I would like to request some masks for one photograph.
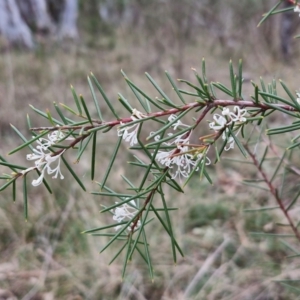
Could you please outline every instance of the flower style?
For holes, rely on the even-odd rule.
[[[297,4],[294,9],[294,12],[299,12],[300,13],[300,8]],[[300,14],[298,15],[300,16]]]
[[[133,146],[138,143],[137,135],[139,128],[140,123],[134,123],[136,124],[125,126],[127,127],[122,128],[118,128],[118,131],[117,129],[118,136],[123,136],[123,138],[125,141],[130,143],[130,146]],[[144,119],[142,118],[148,117],[146,115],[136,109],[134,109],[133,108],[131,117],[132,121],[135,121],[139,119]],[[124,125],[121,121],[120,124],[120,125]]]
[[[116,207],[114,211],[112,209],[111,211],[113,214],[113,220],[118,221],[116,222],[120,223],[124,220],[130,220],[135,217],[137,212],[138,212],[137,206],[134,200],[130,200],[130,205],[126,203],[125,203],[118,207]],[[115,229],[116,231],[123,227],[121,226],[123,225],[119,225],[115,227]],[[139,228],[141,224],[140,220],[138,220],[136,227],[137,228]],[[126,228],[130,231],[131,229],[130,225]],[[133,225],[133,223],[130,224]]]
[[[66,136],[60,131],[54,131],[50,134],[48,134],[48,139],[42,138],[37,140],[38,145],[35,150],[34,148],[32,153],[26,156],[27,160],[34,160],[35,165],[34,167],[30,167],[20,173],[24,175],[33,170],[36,169],[41,172],[40,176],[36,179],[32,181],[32,186],[37,186],[41,184],[44,178],[45,172],[46,170],[49,175],[55,173],[55,175],[51,178],[57,178],[59,174],[61,179],[65,179],[61,172],[60,167],[60,159],[61,155],[66,151],[64,149],[60,154],[55,155],[47,149],[58,141],[64,138]],[[51,165],[56,161],[58,161],[56,167],[52,168]],[[70,137],[69,139],[74,139]]]

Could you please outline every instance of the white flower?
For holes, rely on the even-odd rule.
[[[227,122],[226,118],[218,114],[215,114],[213,117],[214,121],[210,123],[209,122],[209,127],[215,131],[218,131],[222,129],[226,126]]]
[[[187,138],[183,138],[185,133],[176,137],[174,141],[167,143],[163,143],[170,146],[175,144],[177,148],[173,149],[170,151],[165,151],[159,150],[157,154],[155,159],[163,165],[164,165],[170,169],[170,174],[172,175],[172,179],[179,177],[180,180],[182,180],[182,177],[188,177],[191,172],[195,167],[203,156],[203,152],[196,155],[189,153],[190,148],[188,147],[190,137],[192,133],[192,131]],[[207,159],[206,165],[210,164],[209,158],[205,158]],[[198,167],[197,169],[194,171],[198,171]]]
[[[159,151],[159,152],[156,157],[156,160],[160,162],[162,164],[170,168],[170,174],[172,175],[172,179],[179,177],[180,181],[183,177],[188,177],[191,172],[195,167],[203,156],[203,153],[196,155],[196,157],[190,153],[186,153],[183,151],[188,151],[188,147],[186,146],[182,148],[182,152],[181,153],[177,153],[174,155],[175,150],[172,150],[168,152]],[[207,163],[206,161],[206,165],[209,165],[211,163],[208,157],[206,157]],[[198,171],[199,168],[198,168],[194,171]],[[174,169],[172,168],[175,167]]]
[[[118,221],[116,222],[121,223],[123,220],[126,221],[130,220],[136,216],[136,214],[138,211],[136,204],[134,200],[131,200],[130,203],[132,205],[125,203],[111,211],[113,214],[113,220]],[[141,223],[139,219],[136,226],[136,228],[140,227]],[[116,231],[120,229],[122,226],[120,225],[118,226],[116,226],[115,229]],[[126,228],[130,231],[131,229],[130,225]],[[134,223],[131,223],[131,227],[133,224]]]
[[[137,135],[139,128],[140,123],[134,123],[136,124],[125,126],[127,127],[119,128],[118,128],[117,132],[118,136],[123,136],[123,138],[125,141],[130,143],[130,146],[133,146],[138,143]],[[132,121],[136,121],[136,120],[144,118],[148,116],[144,114],[136,109],[134,109],[133,108],[131,117]],[[121,121],[120,124],[120,125],[124,125]]]
[[[240,109],[240,107],[238,106],[234,106],[233,110],[235,113],[230,112],[230,117],[233,122],[238,122],[243,123],[247,121],[248,120],[244,117],[245,115],[246,113],[247,115],[247,110],[245,109]]]
[[[134,125],[123,127],[125,128],[118,129],[118,136],[123,136],[123,138],[125,141],[130,143],[130,146],[133,146],[138,143],[137,134],[139,127],[139,123],[135,123],[137,124],[132,124]],[[123,125],[122,121],[120,124]],[[130,131],[131,130],[133,131]]]
[[[40,158],[39,160],[35,162],[36,166],[36,167],[40,172],[41,170],[41,174],[37,179],[32,181],[32,186],[37,186],[41,184],[43,180],[45,173],[46,170],[49,175],[53,173],[55,173],[55,175],[51,177],[53,178],[57,178],[58,174],[60,174],[60,179],[64,179],[64,177],[61,172],[60,167],[60,157],[64,152],[65,150],[59,154],[55,156],[51,156],[51,153],[46,154],[42,161]],[[51,164],[58,160],[57,166],[55,168],[51,168]]]
[[[239,127],[238,132],[232,134],[238,135],[241,128],[239,125],[242,123],[246,122],[247,120],[245,116],[247,114],[247,110],[246,109],[242,109],[238,106],[234,106],[233,111],[232,113],[228,107],[223,107],[222,114],[222,116],[218,114],[214,114],[213,118],[215,121],[209,123],[209,127],[215,131],[217,132],[221,130],[223,130],[222,135],[222,139],[225,140],[227,139],[227,143],[228,145],[223,150],[227,151],[234,148],[234,145],[235,141],[233,136],[228,136],[228,139],[226,135],[227,134],[229,130],[225,127],[229,125],[233,122],[237,123],[237,125],[234,125],[233,130]],[[300,93],[297,93],[297,96],[300,97]]]
[[[164,165],[169,168],[170,173],[173,179],[179,177],[179,181],[184,177],[188,177],[189,175],[202,158],[203,157],[203,153],[196,152],[196,150],[190,148],[189,143],[190,138],[192,134],[190,130],[189,134],[185,133],[177,136],[171,141],[162,143],[163,145],[172,146],[177,146],[169,151],[158,150],[155,158],[160,164]],[[183,123],[179,120],[178,120],[172,124],[173,130],[177,130],[179,126],[187,128],[190,126]],[[168,117],[168,121],[171,122],[179,117],[173,114]],[[159,141],[160,137],[158,135],[154,137],[155,141]],[[206,165],[210,164],[210,160],[206,157]],[[169,132],[167,136],[171,137],[175,134]],[[154,136],[155,132],[151,132],[150,137]],[[199,167],[194,171],[198,171]],[[226,124],[226,120],[224,117],[225,122]]]
[[[294,12],[299,12],[300,13],[300,8],[297,4],[294,9]],[[300,16],[300,14],[298,15]]]
[[[35,167],[31,167],[21,172],[24,175],[30,171],[36,169],[41,172],[40,176],[36,179],[32,181],[32,186],[37,186],[41,184],[43,180],[46,171],[49,175],[55,173],[52,178],[57,178],[59,174],[61,179],[65,179],[61,172],[60,167],[60,158],[62,154],[63,154],[65,150],[56,155],[47,149],[58,141],[64,138],[66,136],[60,131],[54,131],[48,135],[48,139],[42,138],[37,140],[38,145],[35,150],[34,148],[32,153],[26,156],[27,160],[35,160]],[[52,168],[52,166],[55,161],[57,161],[56,167]],[[74,139],[72,138],[66,138],[69,139]]]

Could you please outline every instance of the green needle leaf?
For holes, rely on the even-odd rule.
[[[235,98],[234,97],[233,91],[232,93],[227,87],[222,84],[218,82],[214,82],[212,83],[213,85],[214,86],[223,92],[231,97]]]
[[[169,235],[171,238],[171,235],[167,226],[164,221],[157,212],[153,206],[152,204],[151,207],[152,211],[153,211],[160,222],[166,231]],[[184,256],[183,251],[181,249],[178,244],[176,240],[174,239],[174,243],[177,249],[181,255],[183,258]],[[174,238],[174,236],[172,237]]]
[[[16,200],[16,180],[13,181],[12,192],[12,196],[14,203]]]
[[[6,183],[2,186],[0,188],[0,192],[4,190],[11,184],[16,180],[16,178],[12,178],[11,180]]]
[[[258,106],[259,102],[259,90],[257,85],[255,85],[255,102]]]
[[[15,168],[8,165],[7,165],[13,172],[18,173],[18,172]],[[0,159],[3,163],[7,163],[10,164],[6,161],[8,160],[5,160],[0,154]]]
[[[48,117],[47,113],[45,113],[39,110],[31,105],[29,105],[31,108],[32,109],[38,114],[42,116],[48,120],[49,120]],[[52,117],[52,120],[57,124],[63,126],[64,124],[60,121],[59,121],[56,119]]]
[[[279,81],[281,85],[284,89],[287,94],[294,104],[295,107],[299,110],[300,110],[300,106],[299,103],[298,103],[296,98],[293,93],[289,90],[285,83],[281,80],[279,80]]]
[[[95,170],[96,158],[96,154],[97,138],[97,132],[96,132],[94,133],[93,134],[92,150],[91,161],[91,180],[94,180]]]
[[[117,143],[112,155],[109,165],[106,170],[106,174],[105,172],[104,178],[101,184],[101,190],[104,187],[109,175],[112,168],[117,154],[120,147],[123,136],[120,136]]]
[[[230,81],[231,79],[232,95],[235,100],[236,98],[236,77],[234,73],[232,62],[232,60],[230,60],[229,65]]]
[[[122,94],[118,93],[119,99],[119,100],[121,103],[125,108],[126,109],[128,110],[131,115],[133,111],[133,109],[126,99],[124,98]]]
[[[144,229],[145,223],[147,219],[149,213],[150,207],[152,203],[154,197],[154,193],[151,193],[149,203],[148,201],[147,207],[144,214],[143,218],[140,218],[141,222],[141,224],[138,232],[136,238],[135,242],[133,244],[131,251],[129,255],[129,257],[131,257],[137,245],[137,243],[141,234]],[[163,177],[163,176],[164,175],[160,176]],[[146,209],[144,208],[143,208],[141,209]],[[132,219],[135,220],[135,219],[136,218]],[[138,213],[137,216],[139,215]]]
[[[147,113],[150,113],[151,111],[149,104],[149,103],[146,99],[146,103],[139,94],[139,92],[132,86],[128,80],[126,80],[127,76],[123,70],[121,70],[121,74],[124,76],[125,80],[129,87],[132,91],[140,103],[141,105]]]
[[[23,190],[24,206],[24,213],[25,221],[29,220],[28,219],[28,205],[27,190],[26,177],[26,173],[23,177]]]
[[[293,103],[292,103],[289,101],[283,98],[276,95],[264,92],[259,92],[260,95],[263,95],[269,97],[269,98],[279,100],[279,101],[295,108],[297,108],[297,106]]]
[[[73,110],[73,109],[66,105],[62,103],[60,103],[61,106],[73,114],[77,116],[79,114],[77,113]],[[52,118],[50,114],[51,119],[52,121]],[[55,124],[52,125],[55,126]]]
[[[48,119],[52,126],[55,126],[55,124],[52,118],[50,111],[47,109],[46,111],[48,118]]]
[[[45,135],[49,133],[49,131],[44,131],[40,134],[36,136],[30,140],[28,141],[12,124],[11,126],[17,133],[20,137],[25,143],[19,146],[13,150],[8,153],[8,155],[10,155],[22,149],[27,146],[33,151],[33,147],[31,145],[32,143]]]
[[[88,136],[88,138],[86,142],[80,149],[80,150],[76,159],[76,163],[79,162],[80,159],[83,153],[90,142],[92,137],[93,137],[93,134],[89,134],[89,136],[87,134],[86,137],[83,138],[86,138]],[[80,141],[83,142],[83,139]]]
[[[103,230],[112,228],[116,227],[120,225],[124,225],[128,223],[127,221],[122,221],[124,222],[116,223],[109,225],[104,226],[91,229],[87,230],[82,232],[82,234],[88,234]],[[115,235],[116,234],[112,235],[115,236]]]
[[[79,100],[75,90],[73,86],[71,84],[71,89],[73,97],[79,113],[79,115],[82,115],[82,110],[80,105],[80,101]]]
[[[187,104],[186,103],[184,99],[178,89],[175,83],[167,71],[165,71],[165,73],[167,77],[175,91],[179,98],[183,103],[183,104]]]
[[[67,168],[74,178],[84,191],[86,191],[86,189],[83,184],[79,178],[70,166],[64,157],[61,154],[61,158]]]
[[[284,109],[275,104],[268,103],[264,103],[270,107],[275,109],[276,110],[280,111],[284,113],[292,116],[296,118],[298,117],[297,114]]]
[[[100,120],[103,121],[102,115],[98,101],[96,97],[94,89],[91,81],[88,75],[87,80],[88,78],[88,83],[90,88],[93,100],[98,114]]]
[[[193,88],[197,91],[197,94],[196,94],[189,92],[181,90],[179,90],[181,93],[193,96],[200,97],[203,99],[206,99],[207,97],[206,93],[198,87],[195,85],[186,80],[180,79],[177,80],[180,82],[186,83],[189,86]],[[200,78],[198,75],[198,81],[201,80]],[[204,88],[204,83],[203,85],[203,90]],[[203,81],[199,81],[201,82]]]
[[[146,256],[146,260],[148,267],[150,275],[150,277],[153,281],[153,268],[149,251],[149,248],[146,235],[144,228],[140,229],[142,230],[142,236],[144,243],[145,250]],[[141,255],[141,251],[140,253],[139,249],[137,245],[136,248]]]
[[[91,125],[93,125],[93,123],[88,110],[84,99],[82,95],[80,95],[80,97],[81,103],[83,107],[86,114],[86,116],[88,119]]]
[[[129,84],[135,89],[142,95],[144,96],[146,100],[147,100],[151,103],[158,108],[163,111],[165,111],[165,108],[158,104],[156,100],[151,99],[151,97],[146,94],[139,88],[126,77],[125,79],[128,84]]]
[[[297,193],[290,203],[286,209],[286,211],[290,210],[294,205],[297,201],[300,195],[300,188],[298,192],[299,193]]]
[[[170,217],[169,214],[168,209],[164,195],[163,190],[161,185],[160,185],[158,190],[161,196],[161,198],[163,205],[166,218],[169,230],[169,234],[170,234],[172,250],[174,263],[176,263],[177,260],[175,246],[175,240]],[[153,205],[152,207],[154,208]]]
[[[68,125],[68,123],[62,112],[59,107],[56,103],[57,102],[53,102],[55,108],[60,117],[65,125]],[[51,116],[51,121],[53,124],[53,120]],[[48,116],[48,113],[47,114]]]
[[[272,7],[270,11],[264,15],[264,16],[257,26],[258,28],[272,13],[273,15],[273,13],[276,9],[282,2],[283,1],[279,1],[274,7]]]
[[[126,259],[125,257],[122,273],[122,278],[124,278],[128,262],[130,261],[131,244],[132,242],[132,234],[130,234],[129,237],[127,245]]]
[[[158,85],[152,77],[146,72],[145,74],[146,76],[156,89],[165,100],[170,103],[174,103],[173,102],[163,91]]]
[[[239,140],[232,131],[230,127],[228,127],[228,131],[229,129],[230,134],[233,138],[236,144],[237,145],[241,152],[244,156],[246,158],[248,157],[246,149],[244,147]]]
[[[238,85],[238,95],[240,99],[244,98],[242,96],[242,86],[243,82],[242,71],[242,61],[240,58],[239,63],[239,67],[238,82],[239,80]]]
[[[91,73],[91,76],[98,89],[106,103],[110,109],[111,111],[118,120],[120,119],[112,105],[111,101],[109,100],[102,87],[98,81],[93,73]]]
[[[16,173],[20,173],[15,169],[19,169],[24,170],[27,168],[25,167],[13,164],[10,163],[5,161],[6,162],[2,161],[4,162],[0,162],[0,165],[6,166],[8,167]]]
[[[127,244],[128,246],[128,241],[127,239],[125,244],[124,242],[124,244],[120,249],[115,255],[109,263],[109,265],[113,263],[116,258],[120,255],[126,246]]]

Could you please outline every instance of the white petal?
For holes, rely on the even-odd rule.
[[[40,176],[35,180],[32,181],[32,185],[35,186],[37,186],[41,184],[43,180],[44,176],[44,168],[43,171],[42,171]]]

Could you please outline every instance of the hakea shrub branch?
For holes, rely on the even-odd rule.
[[[177,113],[185,111],[189,109],[202,107],[206,107],[206,114],[212,109],[218,107],[238,106],[242,108],[259,108],[260,110],[254,113],[257,115],[268,110],[275,109],[280,109],[284,111],[291,112],[298,112],[300,110],[290,105],[282,104],[272,104],[270,105],[266,103],[256,103],[252,101],[238,100],[240,101],[232,100],[215,100],[207,103],[201,102],[195,102],[181,106],[182,107],[168,109],[161,111],[147,114],[147,113],[144,114],[144,118],[148,118],[151,120],[152,117],[159,117],[166,116]],[[65,130],[79,130],[83,129],[85,131],[92,129],[107,127],[114,127],[121,124],[131,123],[135,121],[131,117],[127,117],[119,120],[107,121],[108,122],[97,120],[93,121],[98,124],[88,125],[73,125],[75,126],[69,125],[55,126],[33,127],[29,129],[32,131],[41,131],[46,130],[50,131]],[[202,120],[205,116],[200,115],[195,124],[198,125]],[[140,118],[141,122],[145,122],[146,120]],[[71,144],[74,146],[74,143]],[[79,139],[76,143],[78,143]]]
[[[116,126],[123,126],[123,128],[118,129],[118,135],[123,136],[124,140],[130,141],[130,137],[136,140],[130,142],[130,146],[134,146],[137,142],[136,136],[139,123],[149,121],[153,118],[165,116],[174,116],[178,113],[200,107],[204,107],[204,111],[200,114],[192,128],[196,128],[209,112],[213,109],[219,107],[223,107],[222,116],[217,114],[214,115],[214,121],[210,123],[210,128],[218,132],[218,134],[211,134],[209,138],[213,138],[210,143],[214,143],[221,135],[225,141],[225,127],[229,126],[232,122],[237,122],[242,120],[246,123],[246,118],[242,116],[237,116],[234,112],[230,112],[228,107],[233,106],[236,111],[244,110],[245,114],[245,108],[259,108],[259,111],[254,112],[253,117],[274,108],[274,105],[271,106],[267,104],[241,100],[240,101],[230,100],[215,100],[204,103],[202,102],[195,102],[179,107],[153,113],[142,113],[135,109],[133,109],[131,117],[124,118],[107,122],[98,120],[94,120],[95,124],[91,125],[71,126],[70,125],[43,127],[34,127],[29,129],[32,131],[46,131],[53,132],[51,136],[60,134],[60,139],[64,141],[64,136],[63,132],[67,130],[79,130],[83,132],[82,134],[75,138],[66,138],[66,140],[71,139],[73,141],[63,149],[61,149],[48,153],[46,157],[43,153],[37,158],[41,159],[40,164],[46,167],[41,169],[39,165],[31,167],[16,174],[17,178],[18,177],[36,169],[40,171],[48,167],[50,163],[55,161],[57,159],[68,149],[74,148],[91,134],[89,130],[93,129],[112,128]],[[41,138],[36,141],[41,145],[36,147],[38,148],[43,147],[45,151],[51,146],[58,142],[59,139],[47,140]],[[276,104],[275,107],[279,109],[292,112],[297,110],[296,108],[288,105]],[[183,134],[181,140],[189,140],[192,129]],[[179,156],[181,151],[177,147],[170,156],[174,157]],[[130,127],[136,127],[132,133],[132,135],[124,134]],[[234,118],[228,121],[225,117],[234,115]],[[228,142],[234,143],[232,135]],[[200,145],[193,145],[200,147],[209,145],[198,144]],[[232,143],[230,147],[225,148],[226,151],[232,148]],[[43,140],[46,141],[47,148],[43,143]],[[189,146],[183,143],[184,148]],[[202,137],[199,137],[200,140],[205,141]],[[38,185],[41,181],[38,182],[33,185]],[[53,169],[49,169],[50,174]],[[123,125],[128,124],[127,127]],[[135,123],[132,125],[129,123]],[[214,124],[219,122],[219,124]]]
[[[260,110],[252,112],[254,117],[271,109],[278,108],[289,112],[297,111],[296,108],[288,105],[276,104],[271,106],[265,103],[256,103],[252,101],[237,100],[214,100],[212,101],[191,103],[177,108],[173,108],[153,113],[142,113],[135,109],[132,110],[132,116],[107,122],[99,120],[94,120],[95,124],[75,126],[66,125],[58,126],[29,128],[33,131],[47,131],[52,133],[48,134],[49,140],[42,138],[37,140],[38,145],[33,155],[28,155],[27,158],[36,160],[34,167],[30,167],[14,175],[18,178],[34,170],[42,171],[39,179],[32,182],[34,186],[39,185],[43,181],[45,170],[49,174],[56,172],[55,179],[59,173],[63,180],[63,176],[60,171],[60,156],[80,143],[91,134],[89,130],[118,127],[118,136],[120,136],[132,146],[138,143],[137,136],[140,124],[151,120],[158,117],[169,116],[168,121],[178,120],[170,127],[174,127],[174,131],[178,126],[190,128],[177,119],[176,114],[199,107],[204,109],[199,115],[191,129],[179,136],[172,142],[164,143],[169,146],[174,144],[175,148],[167,153],[159,150],[155,159],[166,167],[163,172],[168,172],[173,165],[177,165],[178,169],[172,176],[173,180],[178,176],[188,177],[192,170],[209,150],[211,145],[215,143],[221,136],[230,145],[225,148],[226,152],[234,146],[234,140],[233,136],[228,135],[228,128],[233,122],[238,127],[237,136],[240,131],[243,124],[247,122],[247,118],[245,116],[247,112],[245,108],[257,108]],[[199,137],[200,144],[190,144],[189,141],[193,130],[200,124],[210,111],[216,108],[223,108],[222,115],[215,114],[212,122],[208,125],[215,132],[207,136]],[[151,198],[159,186],[155,186],[151,190],[142,207],[133,219],[131,227],[132,234],[139,226],[141,217]],[[45,154],[43,151],[49,151],[48,148],[56,144],[60,140],[73,140],[62,149]],[[83,133],[75,138],[65,137],[64,131],[69,131],[79,130]],[[115,210],[115,214],[122,212],[127,212],[127,204],[123,204],[123,209]],[[55,169],[51,169],[50,164],[58,159],[58,165]],[[208,157],[204,158],[209,161],[201,162],[207,165],[211,162]],[[234,105],[232,113],[228,108]],[[159,140],[159,136],[155,136],[155,140]],[[128,217],[133,215],[123,213]],[[120,222],[120,217],[116,217]],[[250,114],[248,118],[253,117]],[[59,138],[50,138],[54,136]]]
[[[12,185],[14,198],[17,179],[23,179],[25,216],[27,220],[27,195],[26,178],[30,172],[35,171],[39,174],[32,182],[33,187],[42,184],[51,192],[47,181],[47,174],[60,179],[65,178],[60,169],[62,162],[85,191],[84,185],[68,163],[65,157],[68,152],[74,151],[78,153],[75,163],[78,163],[87,146],[92,143],[91,164],[91,178],[94,182],[96,161],[97,135],[111,130],[114,132],[117,142],[102,180],[99,184],[100,191],[91,192],[92,194],[117,198],[113,205],[103,207],[102,212],[109,212],[116,223],[84,231],[86,233],[111,237],[111,239],[101,252],[105,250],[115,241],[123,241],[123,245],[113,260],[127,247],[123,273],[134,252],[138,252],[149,267],[152,277],[152,267],[145,228],[152,220],[149,216],[153,214],[170,236],[174,262],[178,253],[183,254],[174,236],[170,214],[173,208],[169,208],[165,199],[164,187],[168,186],[182,194],[184,187],[196,172],[200,172],[200,179],[204,177],[212,184],[212,181],[206,168],[212,163],[210,153],[214,148],[218,162],[224,150],[229,151],[236,146],[245,157],[250,156],[287,219],[295,235],[299,239],[299,233],[273,184],[267,177],[256,158],[247,145],[251,136],[247,131],[248,126],[259,126],[267,116],[276,111],[290,115],[297,119],[300,111],[299,93],[293,93],[287,89],[284,83],[280,82],[290,100],[278,96],[274,82],[270,85],[267,93],[263,83],[261,88],[254,84],[254,94],[251,101],[246,101],[242,95],[242,70],[240,61],[238,77],[234,74],[231,61],[230,70],[231,90],[220,83],[207,83],[205,72],[205,64],[203,60],[202,71],[202,78],[194,71],[200,87],[180,79],[197,92],[179,90],[167,73],[168,78],[182,103],[178,105],[167,96],[147,73],[148,78],[163,98],[154,100],[148,96],[131,82],[124,74],[126,81],[145,110],[141,111],[132,107],[123,96],[119,95],[120,102],[131,113],[130,117],[120,118],[92,73],[92,78],[107,105],[115,117],[113,121],[104,121],[90,78],[88,80],[99,118],[92,118],[82,96],[78,98],[72,87],[77,112],[62,103],[62,107],[73,114],[79,121],[67,118],[55,103],[55,108],[63,122],[53,118],[49,111],[45,113],[33,108],[33,110],[50,121],[51,126],[33,128],[28,118],[28,124],[33,136],[31,140],[27,140],[16,128],[12,127],[25,143],[10,152],[12,154],[26,147],[30,147],[32,153],[25,157],[33,163],[30,167],[19,166],[8,162],[0,155],[0,164],[11,169],[12,174],[3,174],[0,179],[6,180],[0,191]],[[129,188],[127,193],[116,193],[106,184],[112,169],[122,141],[128,142],[130,149],[141,150],[148,163],[136,156],[135,161],[129,162],[132,166],[143,168],[143,174],[137,179],[141,182],[136,186],[127,177],[122,176]],[[271,135],[300,129],[300,125],[296,121],[291,125],[278,128],[268,129],[266,133]],[[231,99],[218,99],[215,88],[228,95]],[[161,123],[161,127],[155,131],[150,131],[149,122]],[[187,94],[197,100],[187,104],[182,97]],[[204,132],[210,130],[209,134],[195,136],[200,125]],[[158,207],[154,201],[157,197],[161,198],[162,207]],[[291,149],[300,145],[295,136]],[[151,113],[151,104],[160,110]],[[240,135],[243,139],[246,133],[249,137],[246,142],[240,140]],[[112,233],[102,233],[112,228],[116,229]],[[147,131],[147,137],[143,139],[141,132]],[[218,149],[219,140],[223,141],[223,145]],[[160,216],[161,210],[166,218]],[[190,118],[193,113],[196,118]],[[187,121],[183,123],[183,116]],[[140,245],[144,247],[141,252]]]

